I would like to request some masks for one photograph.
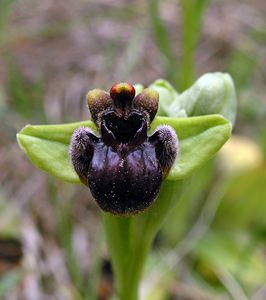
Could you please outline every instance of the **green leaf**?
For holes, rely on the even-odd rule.
[[[164,80],[156,80],[150,87],[158,91],[160,95],[160,104],[159,115],[166,115],[170,117],[187,117],[214,114],[220,114],[233,123],[234,123],[236,114],[236,95],[233,81],[230,75],[225,73],[208,73],[199,78],[192,86],[181,94],[178,94],[168,82]]]
[[[151,132],[159,125],[171,125],[178,135],[180,144],[180,154],[168,177],[169,180],[173,180],[182,179],[188,176],[213,156],[217,152],[230,136],[231,130],[231,124],[220,115],[209,115],[200,117],[186,118],[179,118],[157,117],[152,124]],[[81,126],[86,126],[95,129],[95,125],[90,121],[81,122],[58,125],[41,125],[37,126],[29,125],[25,127],[16,135],[20,146],[35,166],[65,181],[75,183],[81,182],[73,169],[68,157],[68,148],[71,136],[74,130]]]

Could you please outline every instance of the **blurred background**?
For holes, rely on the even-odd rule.
[[[164,0],[103,0],[93,1],[47,0],[43,1],[23,0],[0,0],[0,201],[0,299],[8,300],[83,299],[112,299],[112,275],[103,233],[99,219],[100,213],[85,187],[66,184],[47,175],[34,167],[17,145],[15,135],[25,124],[53,124],[88,119],[85,98],[86,91],[97,87],[108,90],[114,82],[123,81],[148,85],[156,79],[164,78],[170,81],[177,90],[182,91],[192,84],[197,77],[206,72],[230,72],[235,82],[238,99],[238,115],[233,137],[222,150],[216,159],[211,161],[187,181],[187,191],[171,214],[157,237],[145,274],[142,290],[143,299],[168,300],[172,299],[191,300],[205,299],[266,300],[266,109],[266,6],[264,0],[212,0]]]

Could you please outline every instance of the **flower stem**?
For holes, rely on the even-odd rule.
[[[115,287],[120,300],[138,300],[138,290],[146,260],[153,241],[164,220],[178,198],[182,189],[182,181],[177,182],[165,181],[163,184],[159,195],[152,207],[139,215],[131,217],[122,217],[116,216],[106,213],[103,214],[103,220],[113,268],[115,280]]]

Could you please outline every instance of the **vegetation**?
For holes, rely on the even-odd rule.
[[[24,4],[12,1],[3,1],[0,16],[1,35],[0,82],[1,153],[0,224],[0,291],[1,299],[89,299],[112,299],[119,293],[120,299],[136,299],[138,286],[141,282],[139,293],[140,299],[235,299],[265,299],[265,215],[266,211],[265,166],[266,133],[265,128],[265,62],[263,58],[265,38],[265,18],[261,9],[263,1],[241,3],[237,1],[151,1],[133,4],[104,1],[87,4],[81,0],[71,4],[58,2],[51,4]],[[72,170],[67,157],[69,137],[78,124],[72,122],[83,119],[82,123],[91,126],[85,107],[85,92],[96,87],[108,89],[115,81],[125,81],[150,85],[160,93],[160,109],[152,127],[168,122],[178,133],[181,145],[181,153],[176,165],[163,185],[158,199],[153,207],[137,217],[123,218],[101,213],[90,198],[88,190],[80,185],[74,186],[35,170],[16,145],[15,133],[27,124],[68,124],[64,125],[33,125],[25,127],[19,134],[20,145],[39,168],[68,182],[78,182],[78,178]],[[14,240],[22,242],[23,258],[20,264],[21,243],[13,243],[15,256],[4,254],[6,244]],[[229,73],[234,80],[238,99],[238,116],[235,121],[234,90],[230,76],[215,71]],[[221,150],[216,158],[210,160],[230,135],[231,123],[235,123],[233,137]],[[114,276],[109,267],[109,258],[111,258]],[[108,243],[109,251],[106,246],[104,232]],[[167,80],[154,80],[161,77]]]

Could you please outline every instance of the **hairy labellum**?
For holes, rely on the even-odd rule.
[[[147,89],[135,97],[135,90],[133,86],[127,83],[119,83],[112,86],[109,94],[101,90],[93,90],[87,94],[88,105],[92,118],[100,132],[100,137],[96,136],[89,128],[81,127],[75,130],[72,136],[70,146],[70,157],[75,170],[83,183],[89,187],[93,196],[100,207],[104,210],[114,214],[125,215],[135,214],[150,206],[157,197],[162,181],[168,174],[176,158],[178,150],[178,140],[175,132],[170,126],[159,126],[153,135],[148,136],[147,131],[157,111],[159,96],[155,90]]]

